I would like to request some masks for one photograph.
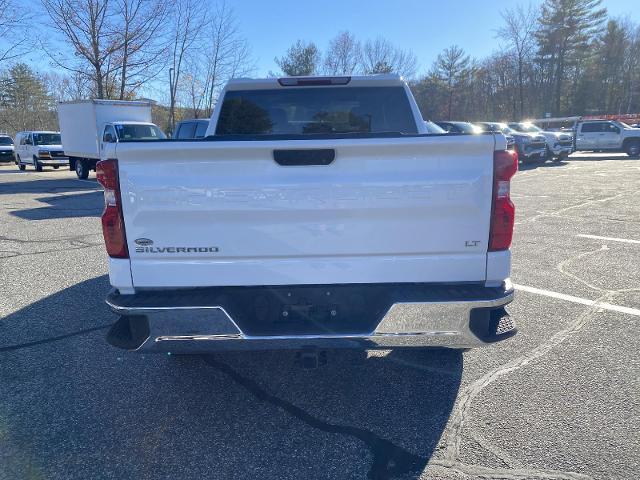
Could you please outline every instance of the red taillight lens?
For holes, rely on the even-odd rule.
[[[104,187],[104,191],[105,207],[102,216],[102,220],[103,234],[108,255],[115,258],[129,258],[124,225],[119,184],[117,159],[108,159],[97,163],[96,168],[96,174],[98,182]]]
[[[518,159],[516,151],[505,151],[494,151],[494,170],[493,197],[491,217],[489,245],[489,251],[495,251],[506,250],[511,246],[515,216],[515,207],[511,201],[510,196],[510,180],[514,176],[518,169]]]

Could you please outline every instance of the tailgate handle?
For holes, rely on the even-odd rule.
[[[335,158],[335,149],[283,149],[281,150],[273,150],[274,159],[279,165],[286,166],[330,165]]]

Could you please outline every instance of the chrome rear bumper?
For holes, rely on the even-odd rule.
[[[373,319],[373,327],[358,331],[345,331],[343,326],[336,330],[314,331],[310,333],[287,331],[286,326],[269,334],[255,334],[255,326],[236,321],[225,306],[204,301],[194,305],[192,291],[153,291],[129,295],[121,295],[115,291],[110,293],[105,302],[121,317],[108,334],[109,343],[122,348],[144,352],[164,352],[189,353],[242,350],[260,350],[314,347],[323,348],[383,348],[421,346],[468,348],[484,345],[512,337],[516,332],[515,326],[503,307],[513,300],[513,289],[509,281],[499,288],[491,288],[448,285],[409,285],[408,289],[414,289],[412,295],[399,295],[402,300],[391,300],[379,320]],[[324,329],[322,323],[303,316],[302,322],[309,320],[312,328]],[[288,304],[280,308],[282,315],[291,310]],[[287,287],[277,287],[280,293],[286,291]],[[317,286],[320,290],[337,287]],[[199,293],[198,298],[210,296]],[[366,293],[368,286],[361,286]],[[398,285],[392,285],[396,292]],[[332,309],[330,315],[337,314]]]

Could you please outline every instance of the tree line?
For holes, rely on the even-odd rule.
[[[255,66],[250,47],[233,9],[221,0],[210,9],[196,0],[40,0],[48,17],[45,23],[50,35],[35,39],[22,27],[34,18],[17,0],[0,0],[0,130],[13,131],[30,128],[55,128],[55,105],[57,101],[91,98],[131,99],[144,97],[157,99],[159,105],[154,111],[155,122],[170,132],[178,119],[185,117],[209,117],[223,85],[231,78],[255,73]],[[472,58],[457,44],[443,50],[425,70],[411,50],[400,48],[382,36],[361,40],[349,31],[338,32],[323,49],[315,42],[299,39],[273,60],[277,69],[269,75],[340,75],[398,73],[406,78],[426,119],[490,120],[519,119],[531,117],[615,113],[634,113],[640,111],[640,26],[626,19],[610,18],[601,0],[544,0],[538,5],[522,5],[501,11],[502,25],[495,33],[496,43],[493,53],[483,59]],[[26,52],[36,52],[55,69],[39,73],[19,60]]]
[[[502,11],[503,26],[496,32],[501,47],[485,59],[472,59],[458,46],[450,47],[440,54],[426,75],[412,82],[412,87],[425,118],[456,118],[474,120],[539,118],[546,115],[555,116],[640,113],[640,26],[626,19],[609,18],[601,0],[545,0],[539,7],[520,6]]]

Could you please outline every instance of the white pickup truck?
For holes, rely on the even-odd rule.
[[[633,128],[623,122],[612,120],[584,120],[577,123],[575,141],[577,151],[597,151],[620,152],[626,153],[629,157],[636,158],[640,156],[640,128]]]
[[[233,80],[227,85],[213,113],[205,140],[119,141],[111,158],[97,164],[97,178],[106,191],[102,224],[109,260],[109,277],[113,288],[106,303],[121,316],[108,333],[110,343],[129,350],[185,353],[244,349],[427,346],[469,348],[509,338],[517,330],[504,308],[514,297],[509,277],[514,208],[509,196],[510,179],[517,172],[517,154],[507,150],[503,134],[458,135],[429,134],[407,84],[397,75],[361,77],[303,77]]]

